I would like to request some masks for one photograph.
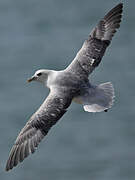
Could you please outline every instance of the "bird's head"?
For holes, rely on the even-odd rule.
[[[33,76],[27,80],[27,82],[36,81],[46,84],[48,77],[48,76],[50,72],[50,70],[42,69],[41,70],[37,70]]]

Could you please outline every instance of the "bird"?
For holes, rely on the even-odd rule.
[[[10,170],[21,162],[28,156],[33,153],[34,153],[42,139],[47,135],[52,126],[54,126],[61,117],[66,113],[68,108],[73,101],[77,103],[82,105],[85,111],[90,112],[106,112],[110,109],[113,104],[115,95],[114,94],[114,89],[112,83],[108,82],[97,85],[92,85],[89,79],[89,76],[93,71],[100,63],[104,55],[107,48],[111,42],[112,38],[119,27],[122,18],[123,8],[123,3],[119,3],[106,14],[98,23],[89,35],[87,40],[85,40],[81,48],[71,63],[63,70],[58,71],[54,70],[42,69],[36,71],[32,77],[28,79],[28,82],[36,81],[41,83],[45,85],[50,91],[48,96],[43,103],[39,108],[30,118],[24,127],[19,134],[10,152],[9,157],[7,161],[5,170],[8,171]]]

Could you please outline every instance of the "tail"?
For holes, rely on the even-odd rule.
[[[111,108],[112,104],[113,105],[115,95],[114,97],[114,90],[113,86],[111,82],[106,82],[108,83],[104,83],[97,86],[93,86],[90,88],[89,89],[87,93],[82,97],[81,98],[83,106],[85,111],[92,112],[97,112],[106,111]]]
[[[106,40],[111,41],[113,36],[116,31],[120,26],[121,18],[122,17],[123,5],[121,2],[120,4],[119,4],[115,7],[108,13],[104,16],[104,17],[93,30],[91,34],[92,37],[95,38],[102,40]]]

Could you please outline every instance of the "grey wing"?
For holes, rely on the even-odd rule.
[[[9,158],[6,165],[6,171],[10,170],[20,162],[22,162],[29,154],[34,153],[36,148],[40,142],[47,134],[50,128],[63,116],[66,111],[66,110],[71,103],[72,99],[72,96],[67,93],[66,94],[61,94],[59,95],[55,93],[50,93],[46,100],[44,102],[40,107],[38,110],[30,119],[26,124],[24,128],[22,129],[15,142],[15,143],[12,148],[10,153]]]
[[[84,43],[82,47],[78,53],[77,54],[75,58],[72,62],[68,67],[67,69],[73,71],[79,71],[79,70],[84,72],[88,75],[98,66],[101,61],[102,57],[103,57],[106,50],[106,49],[110,43],[114,34],[119,27],[120,27],[121,17],[122,17],[123,5],[124,4],[120,3],[109,12],[104,17],[92,31],[89,36],[89,37]]]

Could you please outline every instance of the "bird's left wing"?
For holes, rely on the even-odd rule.
[[[47,134],[50,129],[64,114],[71,103],[72,99],[72,95],[67,92],[66,93],[58,92],[50,92],[49,96],[48,96],[44,102],[37,111],[30,119],[26,124],[24,128],[22,129],[15,142],[15,143],[12,148],[6,166],[6,171],[10,170],[20,162],[22,162],[29,154],[34,153],[36,148],[40,142]]]
[[[98,66],[106,50],[106,49],[110,43],[116,31],[120,26],[121,18],[122,17],[123,5],[122,3],[121,3],[116,6],[110,11],[105,15],[103,19],[101,19],[97,25],[90,34],[89,37],[84,43],[82,47],[78,53],[77,54],[75,58],[72,62],[67,68],[69,71],[73,71],[74,72],[79,71],[80,73],[85,72],[86,75],[87,73],[87,76]]]

